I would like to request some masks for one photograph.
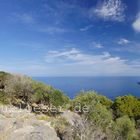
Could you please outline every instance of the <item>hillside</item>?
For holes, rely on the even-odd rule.
[[[79,92],[79,93],[74,99],[70,99],[61,91],[49,85],[36,81],[32,80],[30,77],[22,75],[15,75],[3,72],[0,72],[0,140],[41,140],[94,140],[140,140],[140,99],[131,95],[118,97],[113,101],[104,96],[100,95],[94,91]]]

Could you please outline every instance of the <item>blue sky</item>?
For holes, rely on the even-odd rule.
[[[61,0],[1,0],[0,5],[0,70],[16,73],[21,73],[33,76],[118,76],[127,75],[131,76],[136,75],[140,75],[140,0]]]

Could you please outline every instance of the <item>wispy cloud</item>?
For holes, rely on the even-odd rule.
[[[105,1],[101,4],[97,5],[96,9],[95,7],[90,10],[90,17],[94,17],[96,14],[96,16],[105,20],[117,21],[122,22],[124,20],[125,16],[124,14],[125,6],[122,2],[121,0],[103,0]]]
[[[75,48],[72,48],[72,49],[48,51],[46,55],[45,56],[45,61],[43,60],[39,61],[33,60],[35,61],[27,60],[26,61],[20,60],[17,64],[17,60],[14,64],[14,62],[10,62],[6,64],[2,65],[0,65],[0,69],[6,71],[22,73],[34,76],[100,76],[105,75],[103,76],[117,75],[115,76],[122,75],[140,75],[140,60],[132,60],[122,59],[121,57],[115,56],[114,56],[108,52],[103,52],[99,54],[93,54],[85,52],[82,51]]]
[[[34,17],[30,14],[25,13],[19,14],[21,13],[15,13],[17,14],[12,14],[12,16],[11,16],[13,20],[24,23],[30,24],[35,22],[35,18],[32,18]]]
[[[65,75],[127,75],[140,74],[139,72],[140,68],[140,64],[137,60],[138,63],[131,61],[126,60],[121,58],[117,56],[113,56],[108,52],[103,52],[100,54],[93,55],[91,54],[85,53],[81,51],[76,49],[77,48],[73,48],[69,50],[57,51],[49,51],[46,56],[45,58],[47,63],[53,67],[53,69],[56,69],[58,74]]]
[[[90,47],[93,48],[97,48],[100,49],[105,47],[100,43],[98,43],[94,41],[92,43],[91,41]]]
[[[108,52],[103,52],[102,54],[98,55],[93,55],[84,53],[79,50],[75,49],[77,48],[72,48],[72,49],[64,51],[49,51],[46,56],[46,61],[48,62],[52,62],[52,63],[57,61],[62,62],[66,62],[71,60],[73,63],[86,64],[84,65],[93,64],[101,63],[105,60],[106,61],[117,60],[120,58],[116,57],[111,57],[111,54]],[[49,60],[51,61],[48,61]],[[63,61],[60,61],[61,60]]]
[[[120,48],[119,46],[112,49],[119,52],[123,52],[125,54],[127,52],[128,52],[134,55],[139,55],[140,53],[140,42],[139,41],[131,40],[132,41],[125,39],[126,40],[122,39],[124,40],[120,39],[121,40],[117,41],[117,45],[118,44],[126,47],[122,47]]]
[[[71,49],[67,51],[61,51],[63,52],[57,51],[48,51],[47,55],[46,56],[46,62],[48,62],[52,63],[53,61],[57,62],[55,61],[62,62],[67,62],[69,60],[78,60],[77,57],[79,57],[80,51],[74,48]]]
[[[137,16],[136,20],[134,21],[132,25],[133,29],[137,32],[140,32],[140,12]]]
[[[129,41],[129,40],[125,38],[121,38],[118,42],[119,45],[125,45],[130,43],[132,41]]]
[[[50,26],[46,27],[42,27],[37,30],[40,32],[45,32],[50,34],[59,33],[63,33],[68,32],[68,29],[63,28],[54,26]]]
[[[80,29],[80,31],[85,32],[83,31],[87,31],[93,27],[93,25],[89,25],[87,26],[86,26]]]

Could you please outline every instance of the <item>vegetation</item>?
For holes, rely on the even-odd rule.
[[[32,97],[32,102],[39,104],[42,104],[40,103],[45,104],[49,104],[49,93],[50,95],[53,91],[53,88],[50,86],[44,84],[44,83],[33,81],[32,86],[34,93],[34,95]]]
[[[93,91],[89,91],[87,92],[83,92],[78,95],[71,103],[73,107],[73,109],[75,105],[80,104],[82,107],[87,106],[89,107],[89,112],[83,112],[85,111],[80,112],[81,116],[87,119],[88,121],[85,125],[89,128],[100,136],[101,136],[105,139],[110,140],[138,140],[139,138],[138,133],[140,132],[139,127],[140,112],[139,108],[140,100],[137,98],[133,96],[129,95],[116,98],[114,102],[103,96],[97,94],[97,93]],[[136,131],[136,127],[137,125],[137,129]],[[72,111],[72,106],[71,109]]]
[[[138,137],[136,131],[135,124],[134,120],[132,120],[128,117],[127,116],[123,116],[123,117],[117,119],[116,122],[118,129],[119,134],[121,138],[121,139],[128,140],[133,140],[138,139]]]
[[[62,139],[73,140],[80,140],[83,135],[90,140],[94,139],[119,140],[140,140],[140,99],[131,95],[124,96],[118,97],[113,101],[104,96],[98,94],[94,91],[80,92],[74,99],[70,100],[63,92],[43,83],[35,81],[28,77],[23,75],[14,75],[3,72],[0,72],[0,104],[11,104],[17,106],[22,104],[25,107],[29,106],[32,107],[37,107],[41,116],[37,118],[41,120],[46,120],[50,119],[50,110],[46,117],[46,112],[42,111],[48,107],[52,107],[53,106],[57,108],[62,107],[69,109],[73,112],[79,113],[81,119],[80,123],[79,120],[75,121],[73,125],[70,124],[63,118],[58,114],[52,119],[52,126],[57,130],[58,134]],[[54,113],[51,114],[54,115]]]
[[[3,72],[0,72],[1,85],[4,85],[0,87],[0,103],[4,103],[3,104],[7,103],[15,105],[24,105],[25,108],[28,105],[32,106],[34,104],[38,106],[39,105],[45,105],[58,107],[59,106],[63,106],[61,105],[66,104],[69,102],[69,98],[62,93],[61,91],[57,90],[50,86],[43,83],[32,80],[31,78],[24,75],[11,75],[7,73]]]
[[[8,104],[8,100],[6,95],[4,91],[6,85],[6,81],[10,75],[10,74],[2,71],[1,73],[0,71],[0,104]]]
[[[134,119],[140,118],[140,100],[137,98],[131,95],[126,96],[118,97],[117,97],[114,102],[113,107],[117,116],[119,116],[128,115],[129,117],[136,118]]]
[[[16,103],[14,102],[18,99],[21,99],[23,102],[28,103],[31,97],[32,93],[32,87],[31,89],[32,83],[32,79],[26,76],[18,75],[13,75],[11,76],[7,79],[5,83],[6,83],[5,89],[4,91],[8,98],[9,98],[9,102],[12,103]]]
[[[57,107],[62,106],[64,107],[69,101],[69,99],[66,95],[65,97],[64,94],[59,90],[55,90],[50,94],[49,95],[49,99],[50,103],[54,104],[53,105]]]
[[[72,102],[72,106],[80,105],[81,107],[82,108],[88,106],[86,107],[90,107],[90,112],[92,108],[92,111],[96,105],[105,106],[106,109],[111,109],[111,107],[113,104],[113,102],[111,100],[104,96],[99,95],[94,91],[88,91],[86,92],[82,92],[76,96],[74,100]],[[72,109],[74,109],[73,107]]]

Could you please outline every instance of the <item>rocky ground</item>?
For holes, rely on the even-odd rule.
[[[3,106],[5,107],[0,107],[0,140],[60,140],[57,136],[57,135],[54,129],[50,126],[49,122],[48,122],[44,120],[38,120],[36,116],[32,113],[31,113],[27,110],[20,110],[14,107],[8,106]]]

